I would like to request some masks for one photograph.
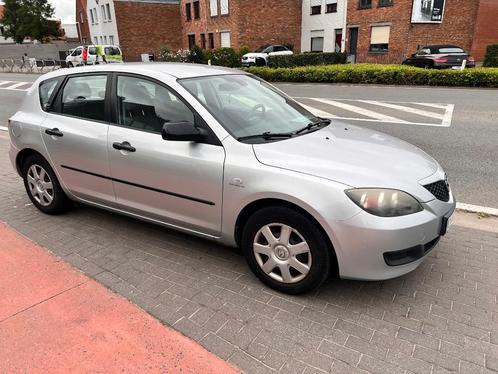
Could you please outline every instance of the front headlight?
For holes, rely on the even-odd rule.
[[[394,217],[403,216],[419,212],[423,210],[421,204],[413,197],[407,193],[399,190],[381,189],[364,189],[363,188],[346,190],[345,192],[350,199],[361,208],[371,214],[382,217]]]

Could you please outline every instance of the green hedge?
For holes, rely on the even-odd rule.
[[[498,69],[489,68],[467,69],[463,71],[447,69],[446,70],[426,69],[397,65],[361,64],[347,65],[311,66],[291,68],[252,67],[243,69],[268,81],[326,83],[348,83],[371,84],[404,85],[443,86],[484,87],[498,88]]]
[[[344,53],[333,53],[305,53],[289,55],[273,56],[269,56],[268,62],[268,66],[274,68],[285,68],[303,66],[318,65],[322,65],[345,64],[347,55]]]
[[[490,45],[487,47],[485,59],[483,65],[485,67],[498,67],[498,44],[493,44],[495,45]]]

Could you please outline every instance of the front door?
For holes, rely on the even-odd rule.
[[[110,179],[107,149],[107,138],[109,126],[106,120],[105,111],[105,101],[108,78],[108,74],[97,74],[93,75],[80,75],[70,76],[56,98],[52,108],[42,125],[42,138],[48,151],[51,162],[66,187],[77,197],[94,202],[112,205],[115,199],[112,183]]]
[[[179,227],[218,236],[221,230],[222,194],[223,168],[225,156],[224,148],[219,144],[167,141],[162,139],[161,130],[164,123],[169,123],[186,121],[192,123],[198,122],[194,113],[174,92],[160,83],[138,76],[118,75],[116,85],[116,125],[110,127],[108,146],[111,172],[118,205],[124,210]]]
[[[349,54],[351,55],[352,61],[352,62],[356,62],[357,49],[358,37],[358,28],[350,28],[349,49]]]

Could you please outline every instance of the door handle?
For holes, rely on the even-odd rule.
[[[123,150],[129,152],[135,152],[136,150],[129,142],[125,141],[121,143],[116,142],[114,143],[113,144],[113,148],[119,150]]]
[[[52,136],[61,137],[63,136],[63,134],[58,128],[54,128],[52,129],[47,129],[46,128],[45,133]]]

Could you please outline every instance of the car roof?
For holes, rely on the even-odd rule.
[[[248,74],[240,70],[216,66],[211,66],[199,64],[185,63],[145,63],[106,64],[94,65],[78,67],[70,69],[59,69],[53,72],[44,75],[45,79],[49,78],[71,74],[98,72],[123,72],[147,75],[147,73],[160,73],[174,77],[179,79],[200,77],[216,75],[239,74]]]
[[[428,48],[432,49],[449,48],[458,48],[463,50],[463,48],[455,45],[448,45],[450,44],[444,45],[446,44],[442,44],[440,45],[428,45],[421,48],[424,49]]]

